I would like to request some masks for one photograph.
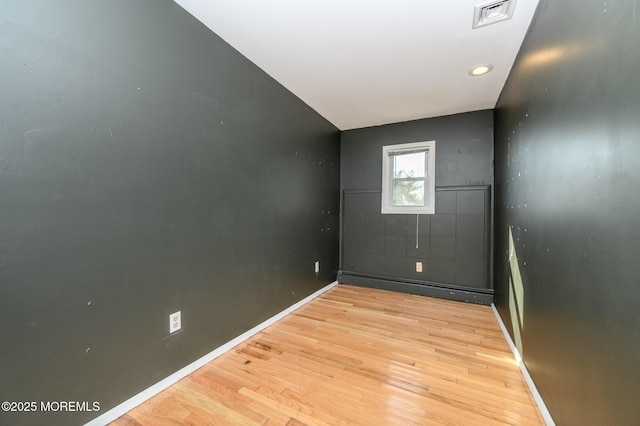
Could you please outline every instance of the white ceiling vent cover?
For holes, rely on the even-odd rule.
[[[498,1],[492,1],[483,3],[475,6],[473,28],[477,28],[499,22],[510,19],[512,17],[515,8],[516,0],[500,0]]]

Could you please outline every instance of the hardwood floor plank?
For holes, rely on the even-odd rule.
[[[155,397],[115,421],[113,425],[179,424],[202,425],[214,424],[289,425],[423,425],[427,424],[466,425],[544,425],[531,395],[489,307],[379,290],[339,285],[242,343]]]
[[[214,386],[216,384],[201,380],[197,381],[190,377],[185,382],[186,386],[192,391],[211,401],[212,405],[216,411],[232,411],[251,422],[259,424],[264,424],[268,418],[248,408],[247,405],[250,400],[235,392],[227,392],[226,388]]]

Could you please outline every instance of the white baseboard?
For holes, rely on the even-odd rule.
[[[162,380],[87,423],[85,426],[102,426],[115,420],[142,403],[166,389],[180,380],[244,341],[261,331],[332,288],[338,284],[336,280],[334,282],[324,287],[293,305],[256,326],[188,365],[179,370]]]
[[[491,306],[495,316],[509,346],[514,355],[516,361],[530,390],[536,404],[547,426],[555,426],[555,423],[535,385],[523,361],[521,356],[516,347],[511,337],[494,304],[491,305]]]

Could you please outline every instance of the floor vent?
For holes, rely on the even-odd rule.
[[[497,1],[486,2],[475,6],[473,25],[473,29],[510,19],[512,16],[515,8],[516,0],[501,0]]]

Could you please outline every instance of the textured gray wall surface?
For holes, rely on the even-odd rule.
[[[0,1],[0,325],[0,401],[97,401],[100,412],[0,413],[0,424],[81,424],[111,408],[332,281],[338,270],[339,222],[339,131],[170,0],[101,1]],[[168,334],[169,313],[182,311],[183,330]],[[314,273],[314,261],[320,261],[320,274]]]
[[[639,424],[640,418],[640,309],[640,191],[640,36],[640,1],[542,0],[496,108],[495,286],[498,309],[514,336],[520,335],[524,360],[557,425]],[[509,298],[520,285],[524,291],[519,306],[509,307]],[[514,243],[509,249],[509,229]],[[509,262],[510,250],[517,262]]]
[[[346,131],[341,135],[341,187],[343,191],[342,256],[341,271],[391,278],[484,289],[490,288],[490,255],[491,193],[489,189],[493,181],[493,111],[485,110],[474,112]],[[440,190],[436,192],[436,215],[384,215],[380,213],[380,196],[382,177],[382,146],[429,140],[436,140],[436,185]],[[416,272],[417,261],[423,262],[423,272]]]

